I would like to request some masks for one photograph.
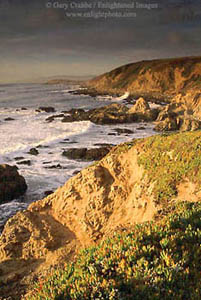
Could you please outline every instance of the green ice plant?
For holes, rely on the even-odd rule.
[[[195,132],[177,133],[166,136],[162,135],[152,137],[139,141],[137,144],[141,151],[137,162],[144,167],[149,183],[153,182],[154,184],[153,192],[156,202],[160,204],[166,203],[177,195],[177,184],[184,180],[188,179],[199,186],[201,183],[201,135],[200,131]]]
[[[175,210],[157,223],[151,222],[147,222],[143,224],[134,226],[131,230],[126,230],[122,232],[117,232],[109,238],[103,241],[96,246],[90,247],[81,251],[74,262],[67,263],[65,267],[57,270],[37,283],[34,287],[32,295],[29,299],[118,299],[124,300],[129,299],[201,299],[201,203],[191,203],[183,202],[176,205]]]

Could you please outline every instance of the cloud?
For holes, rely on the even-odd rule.
[[[104,19],[76,18],[67,18],[63,9],[46,8],[47,1],[53,3],[53,0],[0,0],[0,62],[1,66],[0,74],[3,78],[11,76],[9,68],[14,69],[8,63],[12,61],[17,76],[22,78],[23,74],[30,75],[37,73],[47,73],[47,75],[55,75],[49,72],[70,74],[76,72],[80,73],[103,72],[121,64],[133,61],[160,57],[192,55],[199,55],[201,44],[201,1],[168,0],[170,1],[160,0],[158,9],[149,10],[145,9],[137,9],[137,18],[108,18]],[[69,0],[60,0],[59,3],[69,3]],[[122,4],[132,0],[122,0]],[[84,1],[75,0],[76,4]],[[96,0],[88,0],[87,2],[96,2]],[[76,10],[68,9],[72,12]]]

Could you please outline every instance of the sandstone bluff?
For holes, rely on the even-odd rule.
[[[74,256],[77,250],[94,243],[105,237],[120,227],[127,228],[133,224],[151,220],[157,215],[163,215],[170,203],[181,200],[200,201],[201,194],[199,189],[200,177],[196,164],[201,155],[199,145],[201,141],[201,135],[199,131],[193,133],[186,133],[174,134],[166,137],[158,136],[145,139],[141,139],[114,147],[102,160],[91,165],[67,181],[65,185],[47,197],[30,205],[27,210],[18,213],[7,222],[0,238],[0,280],[6,284],[28,280],[29,275],[43,271],[51,266],[67,261]],[[184,143],[183,155],[178,155],[178,151]]]

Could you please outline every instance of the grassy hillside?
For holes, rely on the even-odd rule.
[[[134,95],[158,97],[171,97],[182,91],[201,89],[201,57],[185,57],[183,58],[161,59],[146,61],[142,61],[122,66],[100,76],[95,78],[88,82],[89,86],[94,88],[100,92],[121,93],[127,91]]]
[[[148,222],[142,225],[134,226],[131,230],[120,233],[116,233],[111,237],[94,247],[88,248],[79,253],[75,262],[67,264],[65,268],[53,272],[49,277],[41,278],[40,282],[35,286],[34,291],[29,299],[66,299],[123,299],[177,299],[200,299],[201,295],[201,250],[200,246],[201,240],[201,203],[181,203],[175,207],[174,211],[158,223]]]

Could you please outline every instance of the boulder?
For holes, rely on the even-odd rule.
[[[59,164],[55,165],[53,165],[45,167],[43,168],[50,169],[62,169],[62,166]]]
[[[132,134],[135,132],[131,130],[126,128],[115,128],[114,131],[117,132],[118,135],[123,134]]]
[[[70,149],[63,151],[62,155],[70,159],[84,159],[86,154],[87,148],[70,148]]]
[[[13,158],[17,161],[22,160],[25,158],[21,156],[20,156]]]
[[[20,165],[26,165],[30,166],[31,165],[31,161],[29,160],[24,160],[22,161],[18,161],[17,164]]]
[[[129,113],[134,113],[139,112],[143,113],[147,111],[148,110],[150,110],[150,107],[147,101],[143,99],[145,98],[141,97],[140,97],[133,106],[129,109]]]
[[[140,97],[133,106],[129,109],[128,113],[131,114],[136,115],[139,122],[140,121],[155,121],[157,118],[159,113],[159,109],[158,108],[150,109],[150,107],[147,101],[144,100],[144,98]]]
[[[31,148],[28,153],[28,154],[33,155],[38,155],[39,153],[39,151],[35,148]]]
[[[46,107],[40,106],[42,107],[39,107],[37,111],[41,112],[42,111],[49,113],[52,112],[50,113],[55,112],[55,108],[53,107]]]
[[[6,164],[2,164],[1,166],[0,164],[0,203],[10,201],[21,196],[25,193],[27,189],[27,185],[23,176],[19,175],[18,171],[16,166],[11,166]]]
[[[157,123],[154,129],[154,130],[159,131],[174,131],[179,130],[179,124],[177,119],[176,118],[168,117],[163,120]]]
[[[106,154],[108,154],[111,148],[110,146],[105,146],[107,147],[93,148],[89,149],[85,148],[71,148],[63,152],[62,155],[65,156],[70,159],[78,159],[90,161],[95,160],[99,160],[103,158]]]
[[[8,117],[3,120],[5,121],[12,121],[16,119],[9,117]]]

